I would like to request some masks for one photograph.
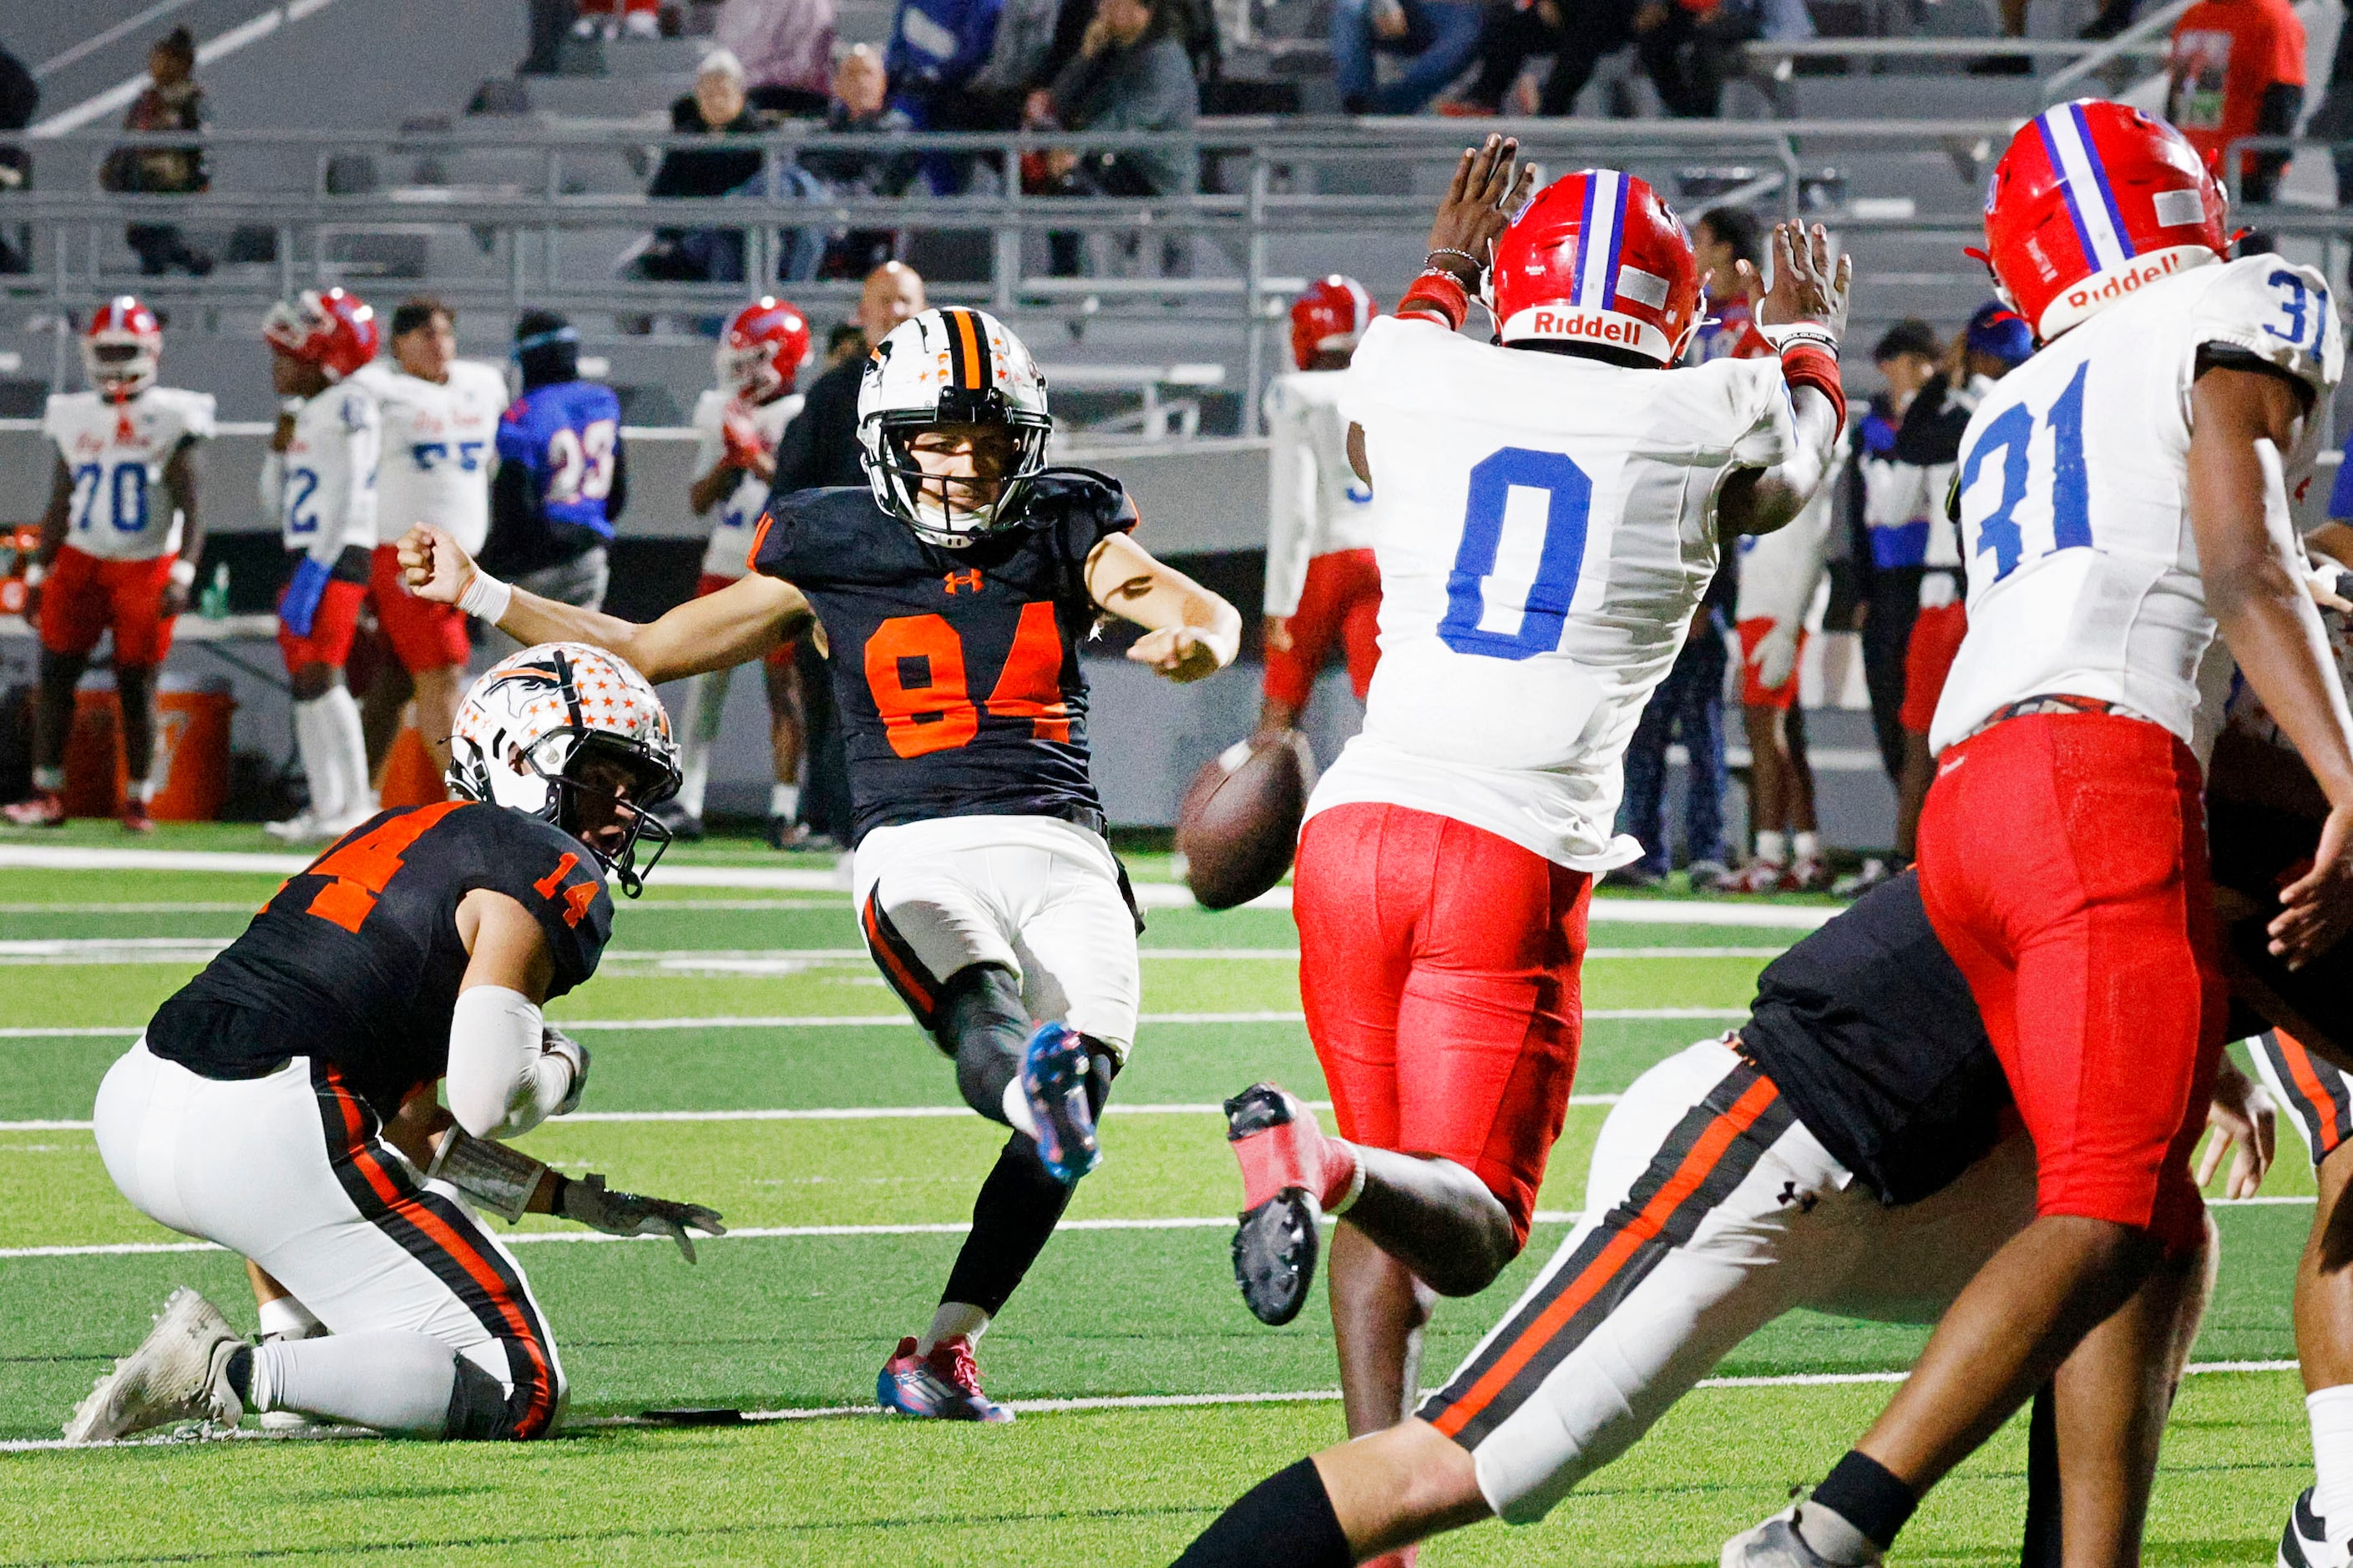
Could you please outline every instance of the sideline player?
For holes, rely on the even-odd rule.
[[[1489,1518],[1530,1524],[1630,1447],[1742,1341],[1798,1308],[1868,1321],[1930,1324],[1993,1252],[2033,1217],[2034,1147],[2010,1116],[2009,1090],[1965,980],[1930,928],[1912,873],[1883,884],[1765,968],[1747,1024],[1652,1066],[1622,1095],[1598,1135],[1580,1221],[1519,1300],[1412,1419],[1282,1471],[1240,1500],[1178,1561],[1187,1568],[1333,1568]],[[2063,1374],[2063,1400],[2096,1398],[2102,1379],[2148,1363],[2177,1377],[2210,1293],[2214,1252],[2204,1249],[2157,1280],[2116,1326],[2126,1356],[2084,1355]],[[2142,1400],[2112,1445],[2075,1444],[2063,1453],[2066,1495],[2147,1491],[2168,1401]],[[2234,1069],[2217,1084],[2206,1175],[2233,1149],[2231,1196],[2253,1195],[2273,1150],[2273,1112]]]
[[[40,636],[39,682],[34,725],[33,795],[4,809],[6,821],[24,827],[63,825],[64,760],[73,721],[76,687],[101,635],[111,630],[129,778],[120,820],[128,831],[152,831],[150,807],[156,787],[156,678],[172,643],[175,617],[185,608],[205,539],[199,500],[203,443],[215,433],[215,399],[209,395],[156,385],[163,343],[161,323],[150,309],[128,294],[111,299],[94,314],[81,343],[88,390],[48,397],[42,429],[58,452],[50,497],[26,583],[39,601],[26,609]]]
[[[1933,924],[1969,982],[2039,1156],[2038,1215],[1964,1289],[1883,1415],[1806,1501],[1727,1543],[1726,1565],[1876,1563],[1927,1489],[1981,1443],[2163,1259],[2197,1241],[2202,1207],[2184,1161],[2219,1058],[2226,1009],[2191,725],[2196,667],[2217,630],[2330,804],[2310,868],[2275,894],[2269,945],[2299,964],[2343,935],[2333,915],[2353,879],[2353,725],[2293,547],[2284,473],[2308,465],[2313,406],[2337,381],[2343,349],[2331,300],[2318,275],[2270,255],[2227,261],[2223,193],[2176,131],[2127,106],[2087,100],[2046,110],[2016,136],[1993,174],[1986,243],[1997,283],[2045,345],[1978,407],[1965,442],[1958,487],[1970,621],[1930,734],[1940,763],[1920,827],[1920,887]],[[2131,1093],[2079,1092],[2084,1085],[2131,1085]]]
[[[599,1175],[567,1178],[498,1143],[577,1107],[586,1083],[588,1053],[542,1020],[541,1006],[589,979],[611,931],[607,873],[635,891],[645,807],[676,786],[674,748],[658,696],[630,668],[596,648],[559,644],[528,649],[488,670],[470,694],[453,735],[452,802],[385,813],[283,885],[241,936],[164,1006],[100,1085],[92,1122],[108,1173],[136,1208],[163,1225],[242,1254],[290,1290],[330,1331],[325,1337],[249,1344],[194,1289],[175,1290],[147,1340],[99,1382],[65,1429],[69,1442],[101,1441],[183,1419],[234,1426],[243,1413],[288,1411],[423,1437],[530,1439],[552,1430],[566,1392],[554,1344],[519,1266],[474,1212],[557,1214],[616,1236],[670,1234],[692,1260],[689,1231],[723,1232],[712,1210],[610,1190]]]
[[[689,501],[697,516],[719,509],[698,580],[697,596],[716,593],[747,574],[756,523],[766,509],[778,444],[806,400],[794,390],[799,370],[810,356],[810,332],[806,318],[792,304],[765,296],[732,319],[714,355],[718,386],[701,395],[692,417],[700,442]],[[800,823],[800,778],[807,735],[794,647],[789,642],[769,654],[761,664],[769,710],[774,778],[768,817],[769,842],[780,849],[806,840],[808,832]],[[731,668],[697,675],[690,683],[682,728],[682,782],[678,798],[663,814],[678,837],[700,838],[711,752],[719,733]]]
[[[489,494],[498,420],[507,400],[504,375],[491,364],[458,359],[453,313],[439,300],[422,295],[404,301],[391,314],[390,359],[375,359],[352,375],[349,384],[364,389],[380,409],[383,425],[376,503],[377,534],[371,563],[370,594],[378,624],[413,684],[417,730],[438,763],[447,768],[450,731],[461,698],[463,675],[471,654],[463,613],[418,599],[405,588],[394,546],[406,529],[420,521],[442,528],[471,552],[480,550],[489,528]]]
[[[343,674],[371,576],[377,526],[376,483],[383,425],[375,399],[360,387],[342,384],[375,356],[380,336],[373,310],[338,287],[273,306],[262,331],[272,355],[272,379],[283,408],[261,479],[265,508],[279,519],[290,572],[278,602],[280,647],[291,680],[295,736],[311,795],[309,805],[291,818],[264,826],[272,836],[293,842],[339,837],[375,813],[361,717]]]
[[[1744,726],[1752,759],[1750,801],[1754,851],[1748,864],[1718,882],[1723,890],[1755,893],[1818,889],[1828,881],[1818,830],[1814,779],[1806,743],[1799,668],[1807,641],[1806,620],[1827,570],[1833,496],[1847,455],[1842,444],[1831,458],[1831,471],[1813,498],[1788,525],[1768,535],[1740,540],[1736,622],[1742,654],[1741,689]]]
[[[1296,728],[1320,668],[1335,645],[1342,648],[1355,695],[1365,699],[1378,657],[1379,575],[1367,530],[1370,494],[1348,465],[1345,421],[1338,405],[1343,376],[1364,331],[1378,311],[1377,304],[1356,279],[1335,274],[1315,282],[1291,308],[1293,372],[1276,377],[1264,397],[1270,438],[1270,535],[1264,603],[1265,683],[1257,730],[1269,734]]]
[[[1826,474],[1842,415],[1834,347],[1850,270],[1820,231],[1777,230],[1775,286],[1762,310],[1783,353],[1671,370],[1702,304],[1690,238],[1647,184],[1610,170],[1578,171],[1521,206],[1530,176],[1513,177],[1516,144],[1493,136],[1463,156],[1430,236],[1430,263],[1393,317],[1371,324],[1350,373],[1351,448],[1370,485],[1383,586],[1382,653],[1363,729],[1317,784],[1302,837],[1294,897],[1307,1026],[1335,1100],[1341,1138],[1324,1139],[1298,1100],[1264,1084],[1227,1106],[1247,1194],[1234,1268],[1253,1312],[1276,1322],[1299,1310],[1314,1262],[1318,1211],[1346,1215],[1332,1237],[1331,1297],[1350,1432],[1375,1432],[1410,1414],[1418,1340],[1437,1295],[1468,1295],[1486,1287],[1525,1244],[1547,1153],[1563,1122],[1581,1029],[1579,977],[1591,879],[1641,852],[1613,831],[1623,751],[1647,698],[1672,663],[1727,539],[1784,526]],[[1455,334],[1489,255],[1499,347]]]
[[[1089,773],[1086,676],[1077,652],[1106,612],[1147,628],[1126,657],[1181,683],[1205,678],[1233,660],[1241,626],[1233,607],[1154,558],[1128,536],[1137,514],[1115,482],[1086,470],[1047,468],[1050,422],[1043,380],[1019,339],[983,311],[927,310],[892,331],[867,362],[858,423],[870,484],[777,497],[761,523],[750,576],[642,626],[550,602],[488,577],[442,534],[416,530],[401,546],[412,584],[531,640],[569,637],[611,648],[656,682],[748,662],[813,629],[828,642],[854,800],[853,898],[867,944],[884,977],[955,1067],[959,1090],[975,1111],[1014,1130],[976,1201],[973,1226],[929,1329],[902,1341],[878,1380],[880,1403],[905,1414],[989,1422],[1012,1418],[983,1394],[972,1346],[1018,1286],[1097,1154],[1095,1120],[1134,1037],[1138,994],[1137,921]]]

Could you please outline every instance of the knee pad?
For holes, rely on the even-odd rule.
[[[449,1440],[492,1441],[511,1440],[514,1436],[515,1413],[510,1390],[501,1382],[466,1355],[453,1352],[455,1373],[444,1435]]]

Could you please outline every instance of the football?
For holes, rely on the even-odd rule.
[[[1231,746],[1203,767],[1189,785],[1179,810],[1175,844],[1186,865],[1186,880],[1198,903],[1220,910],[1243,904],[1276,885],[1290,868],[1314,771],[1314,756],[1303,734],[1291,731],[1252,736]]]

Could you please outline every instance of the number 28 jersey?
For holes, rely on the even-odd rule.
[[[776,500],[761,521],[750,558],[754,571],[791,583],[807,597],[826,635],[853,804],[852,844],[874,827],[958,816],[1064,816],[1099,814],[1085,732],[1089,687],[1077,653],[1101,613],[1084,585],[1084,563],[1102,538],[1134,528],[1136,513],[1115,481],[1084,469],[1057,468],[1033,479],[1024,524],[954,551],[930,545],[881,509],[865,488],[811,489]]]
[[[1351,368],[1342,412],[1364,428],[1372,477],[1372,534],[1383,586],[1379,666],[1370,688],[1364,727],[1318,784],[1309,813],[1356,801],[1389,803],[1463,821],[1573,868],[1601,871],[1637,858],[1635,841],[1613,836],[1625,747],[1648,698],[1672,664],[1719,561],[1716,514],[1722,482],[1736,468],[1775,466],[1797,449],[1794,414],[1778,359],[1725,359],[1682,370],[1630,369],[1577,357],[1479,344],[1430,323],[1382,317],[1367,330]]]
[[[215,434],[215,401],[212,395],[155,385],[120,404],[91,392],[55,395],[47,399],[42,427],[67,468],[71,483],[66,542],[85,553],[104,559],[152,559],[178,549],[178,516],[164,486],[164,469],[184,442],[206,440]]]
[[[2269,255],[2200,267],[2145,288],[2069,331],[2007,376],[1980,403],[1964,437],[1954,493],[1967,575],[1969,628],[1936,710],[1929,743],[1938,751],[1962,739],[2004,705],[2040,694],[2070,694],[2119,704],[2191,741],[2200,660],[2213,637],[2186,504],[2191,391],[2201,350],[2260,361],[2305,383],[2323,408],[2342,368],[2342,339],[2327,289],[2315,270]],[[2313,460],[2322,420],[2312,417],[2300,451],[2284,455],[2291,490]]]

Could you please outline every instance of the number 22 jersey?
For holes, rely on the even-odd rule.
[[[1381,317],[1367,329],[1350,368],[1341,412],[1364,428],[1373,488],[1371,530],[1383,586],[1379,666],[1370,685],[1364,727],[1317,784],[1309,814],[1355,801],[1391,804],[1461,820],[1572,868],[1600,872],[1637,858],[1635,840],[1613,835],[1626,745],[1651,693],[1670,669],[1719,562],[1716,508],[1724,479],[1737,468],[1776,466],[1796,450],[1794,414],[1778,359],[1723,359],[1680,370],[1632,369],[1573,356],[1480,344],[1431,323]]]
[[[1101,614],[1084,584],[1085,561],[1102,538],[1134,528],[1137,514],[1116,482],[1085,469],[1051,469],[1032,480],[1024,523],[954,551],[929,544],[881,508],[866,489],[812,489],[776,500],[761,522],[750,557],[754,571],[791,583],[808,599],[826,634],[853,804],[852,844],[874,827],[958,816],[1040,816],[1101,822],[1085,735],[1088,686],[1077,652]]]
[[[2213,636],[2186,503],[2192,388],[2202,352],[2224,365],[2259,362],[2300,381],[2316,395],[2299,452],[2282,455],[2291,490],[2316,454],[2326,401],[2342,369],[2342,339],[2327,287],[2314,270],[2269,255],[2202,266],[2145,287],[2057,338],[1986,395],[1965,433],[1954,494],[1967,574],[1969,628],[1936,709],[1929,743],[1938,752],[1964,738],[2004,705],[2040,694],[2070,694],[2119,704],[2191,741],[2199,665]]]

